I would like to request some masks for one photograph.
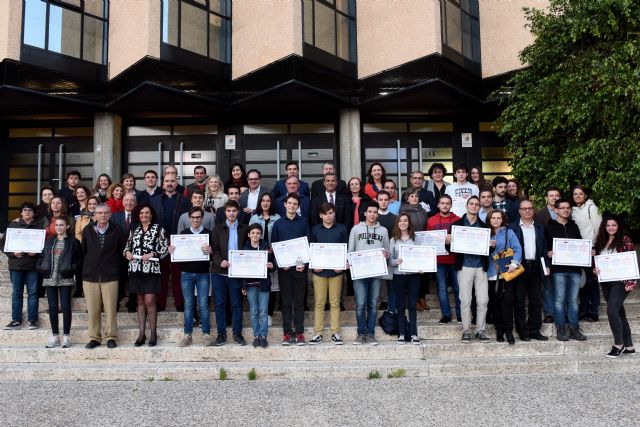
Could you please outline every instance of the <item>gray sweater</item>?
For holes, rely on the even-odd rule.
[[[399,245],[417,245],[413,239],[403,240],[395,240],[393,237],[390,241],[390,245],[389,250],[390,254],[389,259],[389,264],[391,272],[395,275],[400,275],[413,274],[415,273],[400,272],[398,269],[397,258],[398,260],[400,250]]]
[[[378,222],[373,226],[367,226],[366,222],[362,222],[352,228],[349,237],[348,251],[353,252],[381,248],[389,250],[389,241],[387,229]]]

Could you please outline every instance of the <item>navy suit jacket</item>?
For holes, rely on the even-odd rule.
[[[351,207],[351,200],[343,194],[336,192],[335,195],[335,205],[336,223],[342,224],[346,226],[348,231],[351,229],[353,220],[353,215],[350,211]],[[328,202],[327,197],[325,192],[323,192],[319,195],[314,197],[311,201],[311,212],[310,221],[311,227],[322,222],[319,216],[319,209],[321,204]]]
[[[127,238],[130,230],[135,228],[138,224],[138,222],[134,221],[132,217],[129,228],[126,227],[125,220],[125,211],[121,211],[111,215],[110,221],[120,226],[124,231]]]
[[[313,182],[311,188],[311,198],[313,201],[313,198],[324,193],[325,193],[324,180],[320,179]],[[346,196],[350,196],[350,193],[344,180],[339,179],[337,184],[336,191],[338,193],[343,194]]]
[[[540,258],[544,256],[547,267],[551,267],[551,261],[547,256],[547,250],[545,233],[544,228],[542,225],[534,221],[535,236],[536,240],[535,265],[535,272],[538,272],[543,280],[545,276],[541,266]],[[518,221],[510,225],[509,228],[513,230],[519,241],[523,249],[523,261],[525,257],[525,244],[522,229]]]
[[[288,194],[288,191],[285,184],[286,178],[277,181],[272,192],[272,195],[275,201],[279,198]],[[310,189],[308,184],[304,181],[300,181],[300,186],[298,192],[301,195],[305,195],[308,199],[310,196]]]
[[[300,195],[300,212],[302,213],[299,215],[309,221],[310,216],[311,212],[311,202],[309,198],[303,195]],[[276,211],[282,218],[286,217],[286,210],[284,205],[285,201],[286,195],[283,195],[276,200]]]

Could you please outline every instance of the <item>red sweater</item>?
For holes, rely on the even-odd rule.
[[[451,231],[451,226],[461,218],[451,212],[447,217],[443,217],[439,212],[430,218],[427,222],[427,231],[438,230],[447,230],[449,235]],[[455,264],[456,255],[450,252],[449,255],[443,255],[437,257],[437,263],[450,265]],[[447,248],[449,250],[448,245]]]
[[[105,202],[105,206],[106,204],[110,209],[112,214],[113,213],[123,211],[124,209],[122,202],[122,199],[117,199],[111,198]]]

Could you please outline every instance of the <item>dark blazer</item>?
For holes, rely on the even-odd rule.
[[[434,195],[431,191],[426,189],[427,188],[422,188],[418,194],[419,198],[419,202],[423,202],[429,206],[429,212],[427,212],[427,216],[430,217],[438,213],[437,207],[437,203]],[[406,192],[402,194],[401,202],[406,202]]]
[[[241,193],[239,201],[240,207],[242,209],[246,208],[248,204],[248,202],[249,190],[246,191],[242,193]],[[259,207],[261,197],[265,194],[270,193],[270,190],[269,190],[263,186],[260,186],[260,190],[258,194],[258,203],[257,207]]]
[[[544,256],[546,265],[549,266],[551,261],[547,256],[547,250],[544,226],[534,221],[534,225],[536,244],[534,271],[538,273],[543,280],[545,276],[541,267],[540,258]],[[521,226],[518,221],[508,227],[513,230],[519,241],[523,249],[523,263],[525,259],[525,243]]]
[[[170,229],[165,229],[166,235],[177,234],[177,225],[181,215],[189,210],[189,204],[187,199],[183,195],[184,187],[181,191],[176,193],[175,209],[171,212],[164,212],[164,208],[163,206],[164,200],[167,196],[163,193],[153,195],[150,199],[150,204],[153,208],[156,214],[157,218],[154,218],[154,222],[164,226],[165,217],[170,218]]]
[[[224,209],[221,208],[216,211],[215,218],[215,224],[226,223],[226,214]],[[252,214],[247,214],[241,209],[238,214],[237,219],[241,224],[248,225]]]
[[[272,195],[275,200],[284,195],[288,195],[288,192],[285,184],[286,178],[277,181],[272,191]],[[298,193],[307,197],[308,199],[310,196],[310,189],[308,184],[304,181],[300,181],[300,185]]]
[[[93,226],[84,227],[81,245],[84,256],[83,270],[83,280],[91,282],[103,282],[118,281],[120,277],[120,263],[126,241],[126,237],[122,228],[110,221],[109,227],[105,233],[104,244],[102,247]]]
[[[311,202],[309,198],[303,195],[300,195],[300,206],[301,216],[308,220],[310,216],[311,212]],[[286,194],[279,197],[276,201],[276,212],[282,217],[286,217],[286,210],[284,205],[286,196]]]
[[[126,236],[128,236],[130,229],[134,229],[139,223],[135,221],[131,220],[129,227],[126,227],[125,220],[125,211],[121,211],[111,215],[110,221],[113,223],[118,225],[124,232]]]
[[[463,265],[464,254],[458,254],[456,257],[455,266],[455,270],[461,270]],[[489,262],[489,256],[482,256],[483,262],[483,269],[485,272],[488,270]],[[458,226],[465,226],[465,221],[467,214],[464,214],[459,220],[452,224]],[[478,218],[477,221],[481,227],[486,228],[490,227]]]
[[[544,228],[548,224],[551,219],[551,215],[546,205],[544,207],[537,210],[536,209],[535,216],[535,222],[543,226]]]
[[[228,260],[228,250],[229,228],[225,221],[214,227],[211,240],[212,252],[212,271],[221,274],[227,274],[228,270],[227,268],[222,268],[221,264],[223,260]],[[238,223],[237,234],[238,232],[238,249],[242,249],[244,246],[246,238],[247,240],[248,227],[242,223]]]
[[[323,179],[320,179],[313,182],[311,188],[311,197],[312,199],[316,196],[323,194],[326,190],[324,186]],[[349,196],[350,194],[349,190],[344,180],[339,179],[337,185],[336,192],[340,194],[344,194],[345,196]]]
[[[348,231],[351,229],[354,215],[350,214],[351,200],[343,194],[341,194],[336,191],[334,198],[335,205],[336,223],[342,224],[346,226]],[[326,194],[323,186],[323,192],[311,200],[310,215],[310,225],[311,227],[322,222],[319,216],[319,209],[321,204],[328,202]]]

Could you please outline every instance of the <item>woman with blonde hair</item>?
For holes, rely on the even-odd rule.
[[[228,201],[228,195],[224,192],[224,188],[221,179],[218,175],[212,175],[207,178],[205,186],[205,199],[203,207],[204,210],[213,214]]]

